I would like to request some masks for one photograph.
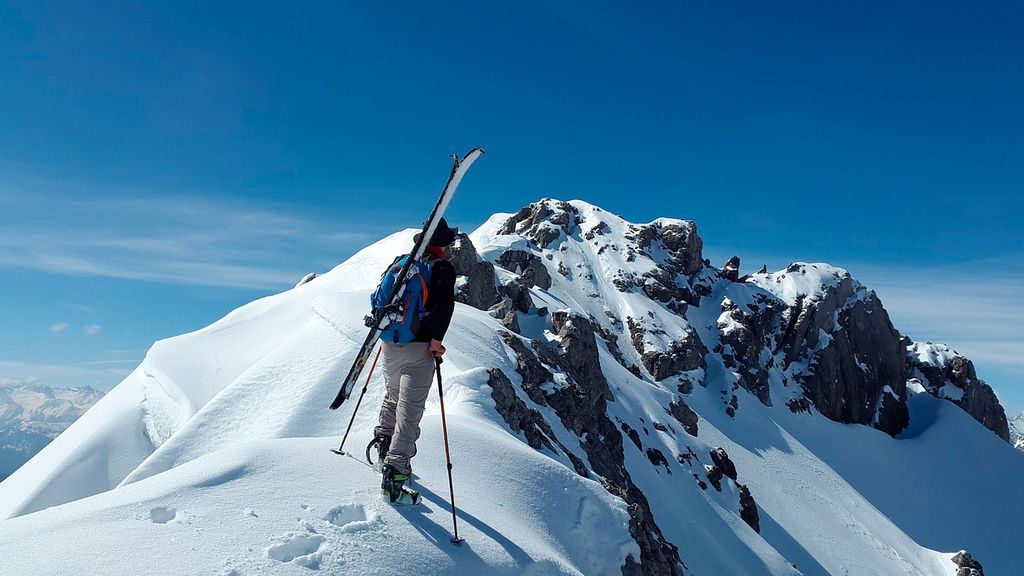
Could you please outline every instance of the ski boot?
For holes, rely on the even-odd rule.
[[[375,470],[379,472],[383,471],[384,461],[390,448],[391,436],[387,435],[378,435],[373,438],[366,448],[366,459]],[[371,453],[374,449],[376,446],[376,461],[371,457]]]
[[[389,502],[395,505],[414,505],[419,503],[420,499],[419,493],[404,486],[409,479],[409,475],[401,473],[395,468],[389,464],[384,464],[382,472],[382,495],[388,498]]]

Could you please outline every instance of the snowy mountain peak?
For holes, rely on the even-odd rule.
[[[1001,406],[966,358],[911,341],[895,330],[879,298],[840,267],[796,262],[782,271],[740,276],[738,258],[718,270],[705,261],[696,223],[667,217],[637,225],[585,202],[542,199],[512,214],[497,214],[451,247],[459,303],[445,342],[444,384],[455,479],[468,547],[448,549],[445,469],[437,400],[429,402],[414,466],[427,514],[398,512],[375,497],[379,478],[354,459],[330,456],[352,407],[350,401],[338,414],[325,409],[366,332],[361,320],[381,270],[411,246],[414,230],[400,231],[362,250],[326,274],[307,277],[292,290],[245,305],[203,330],[158,342],[132,374],[49,447],[1,485],[0,517],[11,517],[0,531],[0,553],[7,558],[18,540],[83,542],[98,538],[97,518],[124,543],[145,551],[146,573],[173,573],[173,552],[149,543],[230,527],[234,540],[193,556],[193,571],[303,573],[311,567],[360,573],[605,574],[953,574],[958,565],[977,561],[954,552],[965,546],[996,573],[1016,568],[1014,535],[974,529],[1024,514],[1024,504],[1004,475],[1024,473],[1024,461],[1007,443]],[[355,456],[370,439],[383,388],[380,372],[372,375],[349,441]],[[104,570],[82,553],[73,568],[92,574]],[[940,522],[941,502],[955,491],[959,506]],[[26,566],[48,566],[40,556]],[[970,466],[947,465],[969,457]]]
[[[1009,440],[1012,445],[1019,450],[1024,451],[1024,411],[1022,411],[1013,418],[1008,421]]]
[[[795,304],[799,298],[814,301],[820,301],[827,295],[834,295],[845,303],[851,298],[865,298],[869,291],[846,270],[823,263],[813,263],[793,262],[786,269],[773,273],[755,274],[750,278],[752,282],[781,298],[789,305]]]

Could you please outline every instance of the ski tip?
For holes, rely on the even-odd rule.
[[[480,147],[474,147],[465,154],[460,157],[457,153],[452,153],[450,157],[454,160],[454,164],[457,166],[465,161],[469,158],[476,156],[485,154],[485,150]]]

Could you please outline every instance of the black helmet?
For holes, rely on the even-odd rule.
[[[455,240],[459,233],[458,228],[450,228],[443,216],[439,221],[435,230],[428,244],[430,246],[445,247],[451,244]],[[413,240],[417,242],[421,239],[422,232],[416,234]]]

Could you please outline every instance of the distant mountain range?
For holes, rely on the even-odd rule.
[[[104,393],[90,387],[76,388],[52,388],[41,385],[20,385],[11,387],[0,387],[0,480],[6,478],[61,433],[102,397]]]

